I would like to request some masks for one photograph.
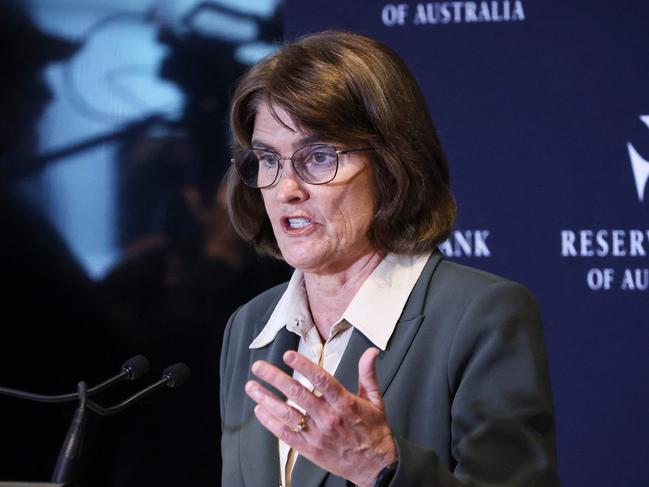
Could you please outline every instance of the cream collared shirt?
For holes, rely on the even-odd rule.
[[[389,254],[383,259],[362,285],[341,317],[331,328],[330,335],[323,344],[310,314],[303,273],[297,269],[293,274],[286,290],[280,299],[266,325],[249,346],[252,349],[263,347],[272,342],[282,328],[286,327],[290,331],[300,336],[298,351],[333,375],[336,371],[354,328],[363,334],[378,348],[385,350],[408,298],[431,253],[413,256]],[[281,479],[280,487],[290,487],[290,475],[297,455],[291,455],[291,447],[279,440],[279,456]],[[297,371],[292,376],[310,390],[314,390],[312,384]],[[297,405],[289,401],[290,405],[301,410]]]

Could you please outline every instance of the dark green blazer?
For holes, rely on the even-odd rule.
[[[391,486],[449,486],[514,487],[557,486],[554,421],[543,336],[536,304],[525,287],[490,274],[447,262],[436,251],[428,261],[410,296],[387,348],[377,359],[377,372],[399,453],[399,465]],[[260,425],[253,413],[254,402],[244,393],[244,384],[251,378],[250,365],[261,358],[290,372],[280,359],[284,351],[297,348],[297,336],[283,329],[268,346],[251,351],[248,346],[264,326],[285,289],[285,284],[267,291],[240,308],[231,318],[226,329],[221,359],[220,393],[222,430],[223,486],[276,487],[280,484],[277,439]],[[357,364],[362,352],[373,344],[355,329],[335,375],[349,391],[357,391]],[[292,483],[294,487],[346,487],[347,481],[326,472],[300,455],[293,470]]]

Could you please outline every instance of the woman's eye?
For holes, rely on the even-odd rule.
[[[265,167],[274,167],[278,164],[277,157],[276,157],[272,154],[260,154],[258,156],[260,164],[264,166]]]
[[[314,153],[313,157],[315,161],[316,162],[320,162],[318,163],[326,162],[327,158],[327,154],[320,152],[316,152],[318,153]]]
[[[336,155],[329,152],[316,151],[312,153],[307,160],[307,163],[314,163],[320,165],[325,165],[335,163]]]

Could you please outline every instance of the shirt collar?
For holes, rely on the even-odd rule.
[[[343,316],[351,325],[362,333],[378,348],[385,350],[412,290],[430,256],[429,253],[424,255],[410,255],[388,254],[368,278],[358,292],[346,310]]]
[[[364,335],[378,348],[385,350],[409,296],[431,253],[411,256],[412,255],[389,254],[383,259],[366,280],[354,297],[339,321],[345,320]],[[273,341],[283,327],[302,336],[314,325],[310,314],[302,271],[296,270],[293,274],[287,288],[277,304],[266,325],[250,345],[251,349],[264,347]]]
[[[285,327],[291,331],[302,335],[313,325],[309,309],[303,277],[303,273],[299,270],[295,270],[291,277],[287,287],[272,313],[268,321],[262,330],[248,347],[254,349],[264,347],[273,341],[281,329]]]

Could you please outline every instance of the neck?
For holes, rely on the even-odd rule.
[[[329,338],[330,329],[341,316],[365,281],[378,265],[384,257],[377,252],[372,251],[355,260],[351,265],[342,270],[332,273],[322,274],[305,272],[304,277],[305,286],[312,317],[321,337],[325,340]]]

